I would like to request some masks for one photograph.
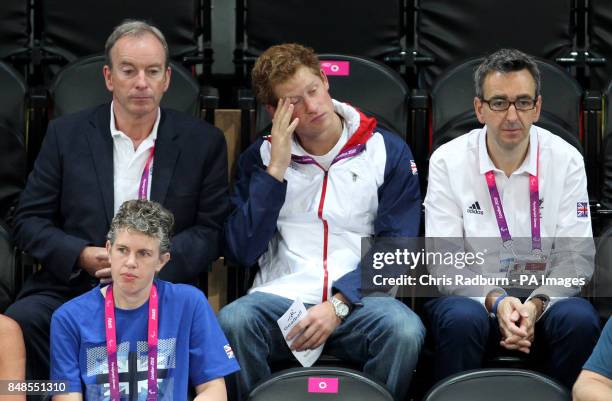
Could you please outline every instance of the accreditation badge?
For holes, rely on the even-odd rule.
[[[510,287],[525,289],[534,289],[540,287],[542,284],[542,279],[546,276],[548,263],[546,257],[540,253],[536,254],[526,255],[520,255],[516,257],[513,264],[508,269],[507,276]]]
[[[516,259],[514,255],[514,254],[504,247],[500,251],[499,259],[500,263],[499,273],[504,273],[509,273],[508,272],[512,266],[514,266]]]

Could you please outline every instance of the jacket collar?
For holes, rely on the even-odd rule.
[[[377,123],[375,118],[368,117],[360,111],[350,105],[332,99],[334,106],[334,111],[342,117],[346,125],[349,137],[348,141],[339,152],[334,161],[337,160],[355,156],[365,149],[365,144],[372,136]],[[304,151],[302,147],[297,145],[295,139],[292,148],[292,160],[309,164],[312,164],[311,156]],[[264,139],[271,141],[271,137],[268,136]]]
[[[113,145],[110,127],[110,102],[94,109],[89,121],[91,129],[86,133],[94,163],[94,168],[104,205],[105,212],[109,225],[113,217],[114,188],[113,173]],[[167,112],[162,108],[160,112],[160,118],[155,146],[153,178],[151,186],[151,199],[164,204],[174,168],[180,152],[176,139],[178,135],[173,115]]]

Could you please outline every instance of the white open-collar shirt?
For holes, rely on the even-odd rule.
[[[110,129],[113,141],[113,167],[114,199],[114,214],[116,214],[122,203],[126,201],[138,198],[138,189],[144,169],[152,147],[154,146],[157,135],[161,112],[159,107],[157,111],[157,117],[150,134],[139,145],[135,150],[132,140],[124,133],[116,128],[114,113],[114,101],[110,109]],[[149,183],[147,191],[147,199],[150,199],[150,195],[152,182],[154,158],[149,169]]]

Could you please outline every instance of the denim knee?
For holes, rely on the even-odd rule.
[[[418,352],[422,346],[424,342],[426,331],[424,326],[419,317],[413,312],[407,308],[405,312],[395,314],[387,320],[388,327],[391,327],[392,336],[397,343],[398,344],[403,344],[411,350]]]
[[[220,325],[226,336],[231,337],[237,336],[242,332],[246,331],[254,323],[251,318],[253,314],[249,312],[249,308],[243,306],[239,299],[223,307],[218,313],[217,318]]]
[[[410,349],[418,351],[421,347],[424,341],[425,335],[425,328],[421,320],[412,310],[402,303],[392,298],[382,298],[378,300],[375,312],[379,321],[379,325],[380,333],[396,344],[405,346]]]

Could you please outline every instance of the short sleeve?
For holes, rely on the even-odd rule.
[[[603,330],[601,336],[590,357],[584,366],[584,369],[598,373],[612,380],[612,319],[609,319]]]
[[[50,380],[67,381],[67,392],[83,392],[81,381],[79,361],[79,351],[80,337],[77,324],[72,321],[64,308],[59,308],[53,315],[51,323],[50,344]]]
[[[202,384],[217,378],[225,376],[239,370],[239,366],[235,356],[212,310],[203,293],[198,293],[194,310],[194,314],[190,331],[189,360],[190,377],[191,383],[195,386]]]

